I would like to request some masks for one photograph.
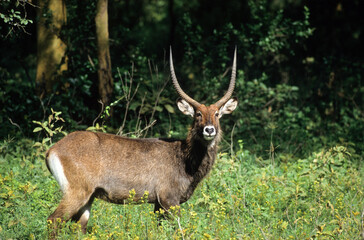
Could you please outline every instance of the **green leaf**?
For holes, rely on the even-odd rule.
[[[38,127],[37,127],[32,131],[34,132],[38,132],[42,130],[44,128]]]
[[[175,113],[174,108],[169,104],[168,104],[164,105],[164,106],[169,113]]]
[[[42,143],[38,142],[37,141],[34,145],[33,143],[33,147],[37,147],[42,146]]]
[[[140,106],[140,103],[136,101],[134,102],[132,102],[129,107],[129,109],[135,111],[137,108],[138,107]]]
[[[161,112],[163,110],[162,107],[158,106],[156,106],[155,109],[156,111]]]

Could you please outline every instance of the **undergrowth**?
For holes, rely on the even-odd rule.
[[[93,207],[86,235],[83,235],[77,223],[66,223],[59,235],[58,239],[361,239],[363,232],[363,210],[364,206],[363,177],[362,157],[342,146],[338,146],[314,152],[304,159],[295,159],[283,154],[277,156],[273,159],[264,159],[255,156],[245,149],[240,140],[240,148],[233,154],[219,153],[217,162],[209,176],[201,183],[190,200],[181,205],[180,217],[172,212],[173,218],[164,221],[159,225],[151,204],[136,205],[132,203],[121,205],[110,204],[97,199]],[[55,210],[61,197],[59,186],[47,169],[44,160],[44,149],[35,146],[32,140],[23,139],[19,140],[8,138],[0,142],[0,239],[46,239],[48,235],[46,218]]]

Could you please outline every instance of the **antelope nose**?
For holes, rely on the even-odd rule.
[[[212,126],[206,126],[204,129],[204,131],[206,134],[212,136],[210,135],[215,135],[215,128]]]

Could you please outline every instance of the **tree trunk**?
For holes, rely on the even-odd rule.
[[[64,0],[38,0],[39,9],[37,11],[38,20],[37,25],[37,66],[36,81],[39,95],[41,96],[52,91],[52,87],[59,78],[63,71],[66,71],[68,67],[67,62],[67,58],[65,54],[66,50],[66,45],[59,37],[62,26],[66,23],[66,6]],[[51,15],[48,17],[48,12]]]
[[[96,26],[96,33],[98,52],[99,69],[98,70],[98,83],[99,95],[102,101],[107,106],[110,102],[113,90],[113,80],[111,70],[111,62],[109,48],[109,43],[108,20],[108,0],[98,0],[95,20]]]

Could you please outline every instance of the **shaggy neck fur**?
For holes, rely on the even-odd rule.
[[[218,145],[221,139],[221,130],[218,128],[216,137],[212,141],[207,141],[201,138],[196,131],[190,131],[186,140],[186,148],[184,149],[186,158],[185,161],[185,170],[188,175],[191,176],[191,183],[187,191],[187,199],[190,197],[200,181],[209,173],[215,161]]]

